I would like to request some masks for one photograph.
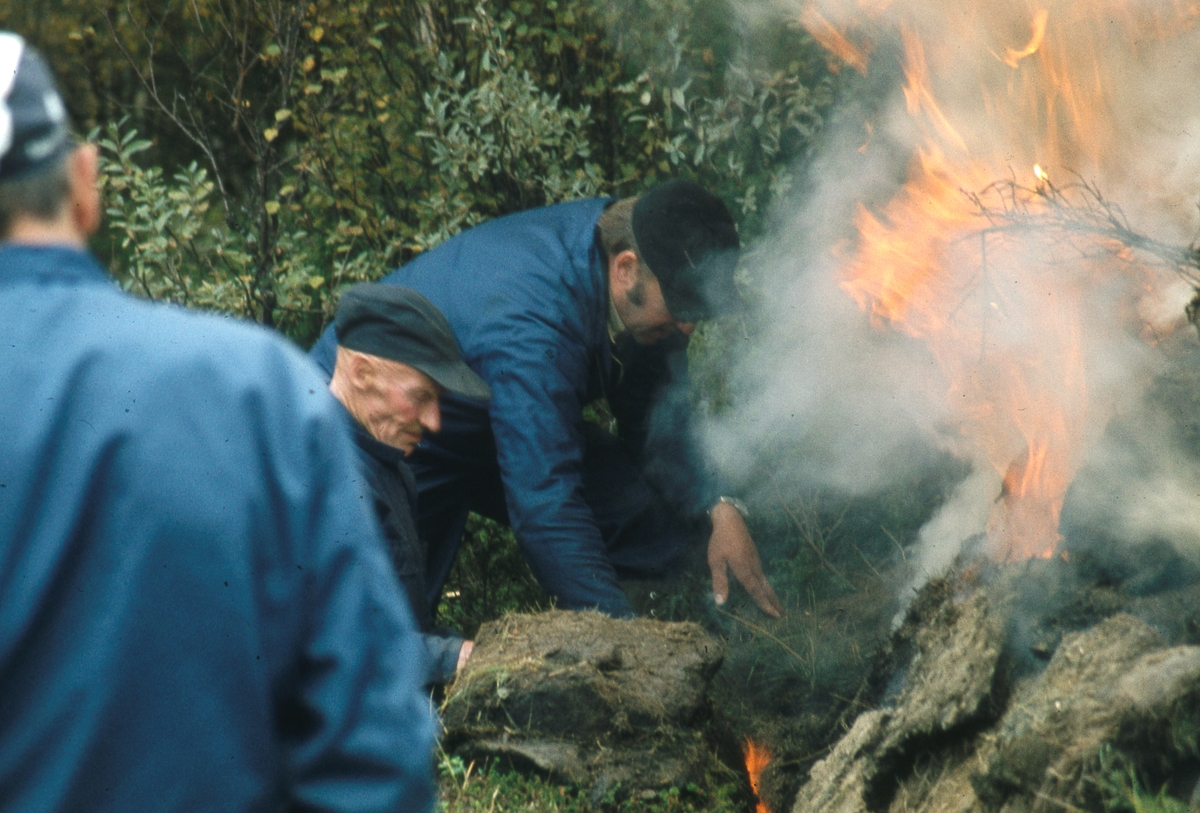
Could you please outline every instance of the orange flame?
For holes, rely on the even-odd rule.
[[[843,267],[842,287],[881,329],[892,329],[924,341],[948,383],[947,400],[954,418],[952,450],[970,459],[987,461],[1003,485],[985,529],[997,557],[1006,560],[1053,555],[1060,540],[1058,525],[1066,490],[1115,406],[1096,395],[1086,375],[1088,337],[1097,330],[1087,302],[1095,287],[1133,267],[1129,254],[1077,251],[1068,256],[1047,238],[1007,232],[990,220],[972,194],[1013,175],[1013,164],[1033,168],[1028,206],[1045,209],[1054,190],[1045,167],[1079,172],[1086,167],[1122,178],[1123,162],[1140,147],[1119,124],[1120,86],[1107,73],[1105,55],[1118,49],[1134,53],[1152,39],[1175,37],[1200,21],[1200,3],[1179,0],[1163,11],[1113,0],[1055,0],[1029,17],[1028,6],[996,0],[957,0],[929,15],[912,2],[887,6],[891,24],[903,42],[906,109],[922,139],[902,189],[885,206],[857,209],[858,243]],[[846,43],[825,33],[814,37],[842,59],[866,71],[866,60],[846,56]],[[812,8],[804,17],[809,31],[835,30]],[[1021,27],[1030,32],[1024,47],[1005,47],[995,40],[1005,31],[1017,42]],[[965,72],[963,56],[971,51],[1003,57],[971,62],[978,76]],[[952,16],[963,36],[947,38],[939,25]]]
[[[1040,9],[1036,14],[1032,23],[1032,35],[1028,44],[1023,48],[1019,50],[1007,48],[1002,61],[1010,67],[1016,68],[1021,60],[1035,54],[1040,47],[1045,34],[1046,25],[1048,20],[1048,10]]]
[[[954,145],[963,153],[968,152],[966,143],[940,109],[929,86],[928,73],[923,46],[911,29],[905,27],[902,32],[904,41],[906,60],[905,75],[908,83],[904,90],[909,113],[916,116],[924,113],[933,125],[941,139]]]
[[[750,785],[753,793],[757,797],[760,792],[760,780],[762,772],[773,759],[773,754],[770,750],[747,737],[744,748],[745,762]],[[761,800],[757,802],[756,813],[771,813],[767,805]]]
[[[826,19],[815,7],[809,6],[802,11],[800,21],[805,30],[820,44],[833,54],[862,74],[867,74],[868,62],[867,51],[852,44],[849,39]]]

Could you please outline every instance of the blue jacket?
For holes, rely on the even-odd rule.
[[[566,609],[597,607],[616,616],[630,614],[630,604],[619,586],[594,516],[583,498],[582,459],[584,448],[582,407],[595,398],[611,395],[608,388],[615,380],[607,324],[608,308],[607,276],[594,228],[609,199],[590,199],[531,210],[490,221],[457,236],[380,280],[415,288],[440,308],[455,331],[465,362],[492,387],[490,406],[447,395],[441,432],[423,442],[418,452],[468,467],[499,463],[511,525],[538,582]],[[329,328],[311,352],[319,364],[332,371],[337,340]],[[646,415],[620,424],[645,439]],[[639,407],[644,413],[657,396],[653,386],[640,395]],[[649,365],[665,373],[669,366],[683,372],[685,363]],[[699,505],[701,498],[690,494],[679,502]]]
[[[427,811],[432,806],[432,718],[418,681],[424,667],[409,615],[372,517],[353,489],[356,453],[335,402],[304,357],[258,328],[133,300],[117,290],[90,256],[70,249],[3,246],[0,257],[0,603],[0,811],[274,811],[287,800],[308,811]]]

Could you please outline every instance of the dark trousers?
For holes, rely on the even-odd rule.
[[[619,578],[655,578],[664,576],[681,566],[686,553],[706,532],[698,523],[684,519],[650,482],[619,439],[591,424],[586,424],[583,464],[584,499],[593,511],[605,545],[605,551]],[[468,515],[471,511],[505,524],[510,524],[501,480],[494,453],[482,464],[478,443],[468,456],[443,447],[424,448],[408,458],[418,484],[417,534],[428,543],[427,574],[428,602],[436,607],[462,540]],[[443,433],[455,423],[454,407],[442,411]]]

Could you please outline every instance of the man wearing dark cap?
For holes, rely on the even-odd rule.
[[[685,348],[696,322],[736,306],[733,276],[739,241],[731,216],[720,199],[693,183],[675,180],[655,187],[636,199],[588,199],[519,213],[479,225],[422,255],[381,281],[419,290],[444,313],[459,342],[465,361],[492,389],[490,403],[451,394],[442,400],[440,434],[421,443],[409,459],[419,491],[418,532],[429,543],[426,604],[435,606],[461,540],[469,509],[510,524],[537,580],[563,609],[595,608],[618,617],[634,612],[618,578],[667,575],[678,568],[687,549],[705,541],[717,604],[726,601],[730,571],[766,613],[778,616],[782,608],[764,575],[740,505],[704,463],[689,430]],[[604,397],[617,421],[614,435],[583,419],[584,406]],[[335,339],[328,330],[311,354],[329,372],[333,367]]]
[[[341,295],[335,321],[337,356],[329,388],[348,413],[358,447],[365,487],[378,517],[397,573],[406,591],[428,653],[426,684],[448,682],[469,657],[473,643],[434,630],[431,608],[426,601],[426,553],[415,528],[417,489],[412,473],[402,459],[412,453],[426,432],[435,433],[440,429],[439,399],[445,391],[483,403],[491,396],[487,385],[462,362],[456,342],[446,319],[423,295],[401,286],[364,283],[349,288]]]
[[[255,327],[138,301],[120,292],[85,248],[100,219],[96,150],[72,143],[61,99],[43,59],[18,36],[0,34],[0,424],[0,811],[38,811],[429,811],[433,804],[433,717],[419,681],[424,654],[373,517],[355,490],[356,455],[339,408],[308,361],[283,340]]]

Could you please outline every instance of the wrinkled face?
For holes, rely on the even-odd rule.
[[[405,364],[377,357],[370,357],[372,370],[359,390],[355,416],[376,440],[411,454],[426,432],[435,433],[440,430],[439,398],[443,389],[427,375]]]
[[[679,332],[689,336],[696,330],[696,323],[676,320],[667,308],[658,280],[641,264],[634,259],[631,266],[614,268],[610,275],[610,282],[614,306],[625,328],[638,343],[650,345],[668,338]],[[627,253],[632,256],[632,252],[623,252],[617,260]]]

